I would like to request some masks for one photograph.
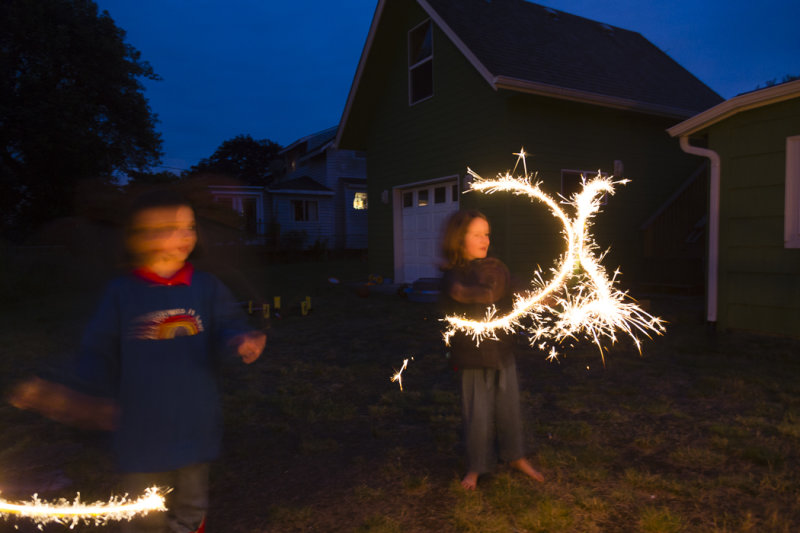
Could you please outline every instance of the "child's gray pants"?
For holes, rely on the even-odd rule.
[[[468,471],[481,474],[493,471],[496,466],[498,458],[507,463],[523,457],[522,432],[519,399],[519,390],[515,365],[500,369],[466,369],[462,371],[462,407],[468,463]]]

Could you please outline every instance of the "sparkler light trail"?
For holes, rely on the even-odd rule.
[[[403,391],[402,378],[402,373],[407,367],[409,359],[407,357],[403,362],[402,368],[398,371],[390,378],[391,382],[399,382],[400,391]]]
[[[51,503],[40,500],[35,493],[32,500],[19,503],[12,503],[0,498],[0,516],[4,518],[15,516],[33,519],[41,530],[45,524],[54,523],[68,525],[72,530],[78,524],[83,523],[87,525],[92,524],[96,526],[106,525],[109,521],[130,520],[140,514],[144,515],[150,512],[157,512],[166,511],[165,502],[163,494],[157,487],[147,488],[144,495],[135,500],[129,500],[127,496],[113,497],[107,502],[98,502],[87,504],[81,503],[79,492],[74,501],[70,502],[62,498],[55,503]]]
[[[533,289],[521,294],[515,294],[513,309],[507,314],[500,316],[494,306],[487,308],[485,320],[473,320],[456,316],[448,316],[443,319],[447,324],[444,337],[446,344],[457,331],[464,331],[478,344],[485,339],[495,339],[497,331],[528,330],[530,345],[544,349],[550,348],[547,358],[551,360],[557,358],[559,352],[549,342],[560,345],[569,339],[588,338],[598,347],[604,363],[604,341],[617,342],[617,331],[629,335],[641,353],[641,346],[638,335],[662,334],[665,330],[663,321],[645,312],[625,293],[614,287],[619,270],[609,279],[595,252],[596,247],[589,232],[592,217],[599,211],[603,194],[613,195],[615,185],[628,183],[624,179],[615,181],[599,173],[588,181],[584,176],[582,190],[561,202],[574,209],[575,214],[571,219],[553,198],[541,190],[539,182],[533,182],[534,175],[528,174],[524,149],[517,153],[518,158],[513,170],[492,180],[483,178],[468,168],[468,173],[474,178],[468,192],[477,191],[489,194],[505,191],[518,195],[525,195],[544,204],[562,224],[567,249],[556,262],[550,280],[545,280],[540,269],[534,272]],[[522,178],[512,176],[521,161],[524,169]]]

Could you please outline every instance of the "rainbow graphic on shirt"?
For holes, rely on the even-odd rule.
[[[148,313],[134,320],[131,334],[132,338],[147,340],[165,340],[179,337],[195,335],[203,331],[203,322],[193,309],[188,309],[179,308]]]

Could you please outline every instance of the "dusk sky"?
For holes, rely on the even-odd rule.
[[[161,121],[157,126],[164,139],[163,169],[183,170],[211,155],[222,142],[244,133],[256,139],[269,139],[285,146],[303,136],[338,125],[378,0],[295,0],[291,1],[253,0],[96,0],[101,10],[107,10],[118,26],[127,32],[126,41],[140,51],[163,81],[147,82],[145,95]],[[727,99],[788,75],[800,75],[800,0],[603,0],[542,0],[536,3],[642,34],[723,97]]]

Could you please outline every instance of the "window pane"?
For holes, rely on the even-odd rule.
[[[570,171],[562,171],[561,195],[568,200],[571,200],[573,195],[581,190],[582,180],[580,172]]]
[[[410,101],[412,104],[433,95],[433,90],[432,69],[433,61],[430,60],[411,69],[409,73],[410,79],[410,86],[411,96]]]
[[[432,55],[432,26],[429,20],[428,22],[421,25],[416,28],[409,33],[409,67]]]
[[[451,201],[458,201],[458,185],[452,185],[451,196]]]
[[[436,187],[434,190],[434,203],[437,204],[444,203],[446,200],[446,189],[443,185],[442,187]]]
[[[300,221],[304,220],[303,201],[297,200],[293,200],[291,203],[295,221]]]
[[[574,194],[580,193],[583,189],[584,177],[587,182],[596,177],[597,175],[597,171],[584,171],[562,170],[562,179],[561,194],[566,200],[571,201]],[[600,200],[601,205],[606,205],[608,200],[608,195],[604,193]]]
[[[367,210],[367,192],[356,192],[354,197],[353,204],[353,208],[356,210]]]
[[[426,189],[424,190],[419,190],[418,193],[418,201],[417,205],[420,207],[427,206],[428,204],[428,190]]]
[[[407,192],[403,193],[403,207],[405,208],[414,206],[413,205],[413,193],[411,192]]]

